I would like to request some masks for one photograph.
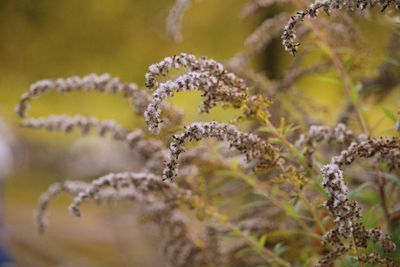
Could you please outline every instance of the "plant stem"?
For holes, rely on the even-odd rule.
[[[349,98],[350,100],[353,88],[352,81],[346,70],[342,61],[336,50],[330,43],[326,37],[323,31],[322,31],[317,23],[310,21],[309,24],[310,27],[316,35],[318,39],[320,39],[327,47],[331,51],[330,56],[331,54],[331,60],[343,82],[348,98]],[[365,134],[369,134],[370,132],[369,128],[367,124],[362,116],[357,103],[352,103],[354,106],[354,111],[358,122],[362,130]],[[295,5],[303,9],[305,8],[305,5],[297,0],[294,0]]]

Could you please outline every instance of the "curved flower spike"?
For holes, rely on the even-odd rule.
[[[50,91],[56,91],[60,93],[68,93],[72,91],[94,91],[102,93],[104,92],[117,93],[122,93],[125,98],[129,98],[134,97],[138,94],[140,94],[140,90],[136,84],[132,83],[124,83],[117,77],[113,77],[107,73],[99,75],[92,73],[82,77],[76,76],[65,78],[60,78],[53,80],[40,80],[32,84],[27,92],[22,95],[19,103],[16,109],[17,114],[22,118],[26,117],[27,110],[31,99],[36,98]]]
[[[400,10],[400,4],[398,1],[388,0],[360,0],[356,1],[352,0],[317,0],[312,4],[305,10],[299,11],[294,15],[290,19],[284,28],[284,31],[282,35],[282,43],[286,51],[288,51],[295,55],[300,44],[296,40],[296,33],[295,28],[297,24],[303,21],[307,18],[313,19],[317,17],[320,9],[322,9],[325,13],[329,15],[332,11],[340,9],[345,8],[349,10],[353,10],[357,9],[364,10],[367,8],[371,8],[377,5],[381,7],[382,12],[389,7],[392,6]]]
[[[383,233],[381,229],[376,228],[372,229],[366,229],[360,221],[362,217],[361,210],[357,202],[349,198],[349,190],[344,180],[343,172],[341,168],[345,165],[352,164],[357,157],[364,158],[370,158],[377,155],[379,160],[384,160],[388,162],[390,169],[395,168],[400,168],[400,138],[393,137],[386,139],[367,139],[358,143],[354,142],[345,150],[342,151],[340,155],[332,158],[330,163],[326,165],[322,168],[322,175],[323,179],[322,184],[330,196],[329,200],[325,204],[333,216],[336,227],[328,232],[325,236],[325,242],[338,246],[339,248],[343,247],[342,239],[354,238],[355,246],[365,248],[369,239],[381,246],[385,252],[390,252],[395,250],[396,246],[387,234]],[[325,256],[320,262],[319,266],[328,266],[323,264],[330,258],[328,262],[332,262],[329,255],[337,255],[332,253]]]
[[[205,123],[194,123],[185,127],[185,130],[182,134],[174,135],[173,140],[170,145],[169,157],[165,164],[165,167],[163,173],[163,180],[172,180],[177,174],[178,161],[180,154],[185,151],[185,142],[193,140],[197,141],[209,138],[215,138],[219,141],[225,141],[229,143],[231,147],[235,148],[240,152],[246,155],[247,160],[251,161],[255,160],[257,162],[256,166],[274,166],[279,156],[277,149],[260,138],[256,135],[239,131],[235,126],[229,124],[213,122],[209,122]]]
[[[159,133],[163,121],[161,118],[161,107],[166,99],[173,96],[175,92],[183,91],[200,90],[204,99],[199,112],[207,112],[219,102],[232,104],[236,108],[241,107],[247,96],[247,87],[243,80],[239,78],[233,73],[226,70],[222,64],[210,59],[203,57],[198,59],[193,55],[182,53],[182,54],[166,58],[160,62],[150,66],[146,78],[146,86],[150,89],[157,87],[145,112],[145,118],[149,128],[154,133]],[[188,72],[181,75],[173,81],[169,80],[160,83],[156,80],[158,76],[164,76],[172,69],[186,68]]]

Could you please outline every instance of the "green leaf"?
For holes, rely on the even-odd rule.
[[[381,171],[386,173],[389,172],[389,167],[387,162],[379,162],[379,168]]]
[[[274,133],[273,129],[269,128],[271,127],[264,126],[257,129],[258,133],[259,132]]]
[[[256,182],[254,178],[254,177],[246,175],[242,175],[241,177],[243,180],[244,181],[249,185],[251,186],[255,186]]]
[[[350,70],[354,65],[354,59],[353,57],[349,55],[344,61],[344,64],[347,70]]]
[[[286,247],[281,243],[277,243],[274,247],[273,250],[275,254],[279,256],[286,251]]]
[[[280,139],[271,137],[271,138],[268,139],[268,141],[270,144],[274,144],[278,145],[282,143],[282,141]]]
[[[265,247],[265,246],[267,239],[267,234],[263,234],[265,235],[262,235],[258,241],[258,243],[261,247]]]
[[[293,125],[295,124],[290,124],[288,125],[284,128],[283,134],[284,133],[286,135],[293,132],[294,131],[300,127],[298,126]]]
[[[380,217],[381,216],[377,216],[377,212],[379,215],[379,207],[378,205],[374,205],[365,212],[364,211],[363,219],[363,223],[364,223],[366,227],[371,228],[376,227],[378,224]]]
[[[291,204],[285,201],[284,203],[283,201],[283,206],[287,214],[291,217],[297,220],[300,216],[295,207]]]
[[[358,102],[359,98],[359,93],[361,89],[361,84],[356,84],[358,85],[353,86],[351,93],[351,101],[354,105],[355,104]]]
[[[385,108],[382,108],[383,111],[387,118],[388,118],[394,122],[397,122],[397,117],[392,111]]]

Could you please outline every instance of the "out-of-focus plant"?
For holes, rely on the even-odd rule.
[[[21,124],[26,127],[68,132],[79,130],[86,135],[93,129],[101,136],[109,135],[116,140],[139,152],[140,167],[130,172],[108,174],[91,182],[65,181],[51,186],[41,197],[36,219],[40,232],[45,230],[45,214],[49,203],[59,192],[66,192],[75,197],[69,211],[80,217],[82,204],[92,200],[100,202],[124,199],[141,203],[143,217],[160,227],[163,241],[161,247],[169,266],[332,266],[336,264],[340,266],[398,266],[400,254],[398,249],[399,213],[397,204],[399,200],[400,140],[398,136],[399,123],[395,111],[385,110],[387,117],[397,124],[387,136],[376,135],[365,117],[357,83],[361,84],[362,90],[374,95],[378,86],[385,91],[394,90],[398,84],[398,43],[398,33],[394,31],[388,54],[388,60],[380,65],[377,77],[362,77],[364,65],[347,63],[350,54],[357,60],[357,50],[367,45],[357,24],[347,11],[371,12],[376,5],[383,11],[392,12],[400,7],[398,0],[321,0],[311,4],[301,0],[274,1],[268,0],[255,0],[245,6],[241,17],[245,18],[273,5],[283,5],[303,10],[290,17],[284,12],[267,19],[247,38],[242,49],[226,64],[207,58],[184,53],[168,57],[150,66],[145,76],[146,82],[143,89],[132,83],[125,83],[107,74],[37,81],[21,98],[17,111],[20,117],[26,117],[29,102],[51,90],[63,93],[73,91],[119,93],[130,101],[137,114],[144,117],[152,136],[141,129],[126,129],[114,121],[100,121],[95,118],[80,116],[50,116],[46,118],[28,118]],[[339,113],[338,124],[331,127],[319,123],[312,110],[323,109],[318,104],[310,102],[295,86],[302,77],[325,72],[336,73],[346,92],[345,118]],[[199,111],[206,112],[219,105],[237,109],[239,115],[228,122],[196,122],[182,127],[182,113],[165,102],[177,92],[199,90],[203,98]],[[281,35],[285,49],[297,56],[292,66],[277,80],[271,80],[247,67],[249,60],[266,46],[275,37]],[[176,40],[181,40],[180,26],[184,13],[191,1],[178,0],[167,18],[168,33]],[[322,51],[317,62],[307,66],[307,53]],[[303,41],[316,40],[303,52],[299,50],[296,36]],[[320,9],[332,17],[321,16]],[[196,146],[192,141],[201,142],[202,146]],[[214,142],[202,142],[206,139],[215,139]]]

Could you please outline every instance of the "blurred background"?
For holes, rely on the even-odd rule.
[[[14,265],[4,264],[0,266],[44,267],[49,266],[163,266],[157,256],[157,229],[137,221],[134,205],[124,203],[100,206],[86,205],[83,218],[77,219],[69,215],[67,208],[70,197],[60,197],[51,205],[49,230],[42,236],[37,233],[32,219],[39,195],[52,183],[68,179],[90,180],[111,171],[130,170],[131,163],[125,147],[111,142],[100,142],[98,138],[91,136],[81,138],[79,134],[51,133],[18,128],[19,120],[13,112],[21,94],[35,81],[40,79],[108,72],[127,81],[132,81],[142,85],[147,67],[167,56],[184,51],[198,55],[205,55],[223,62],[229,60],[242,46],[243,41],[268,13],[243,21],[238,17],[246,0],[215,1],[204,0],[189,9],[184,19],[183,30],[184,41],[178,44],[171,41],[165,32],[165,20],[173,1],[139,0],[74,0],[64,1],[42,0],[0,0],[0,177],[1,181],[0,230],[0,260],[9,258]],[[144,120],[133,113],[128,103],[118,96],[74,93],[64,96],[51,93],[37,100],[32,101],[33,107],[29,112],[34,117],[52,114],[78,114],[106,119],[113,119],[130,128],[144,127]],[[324,117],[326,123],[333,122],[339,107],[344,103],[342,98],[343,92],[336,84],[328,79],[303,80],[300,85],[306,95],[328,107],[328,111],[316,116]],[[257,57],[252,64],[258,70],[275,77],[293,60],[280,46],[280,40],[275,40],[268,48],[267,52]],[[185,121],[232,119],[233,113],[216,108],[209,114],[201,115],[197,114],[198,93],[183,93],[173,98],[171,102],[185,111]],[[383,108],[394,110],[399,107],[400,90],[396,90],[378,104],[367,108],[368,120],[373,125],[379,122],[380,131],[384,132],[393,125],[385,116]],[[368,22],[367,37],[375,58],[382,59],[390,30],[377,23]],[[120,209],[133,211],[121,213]]]

